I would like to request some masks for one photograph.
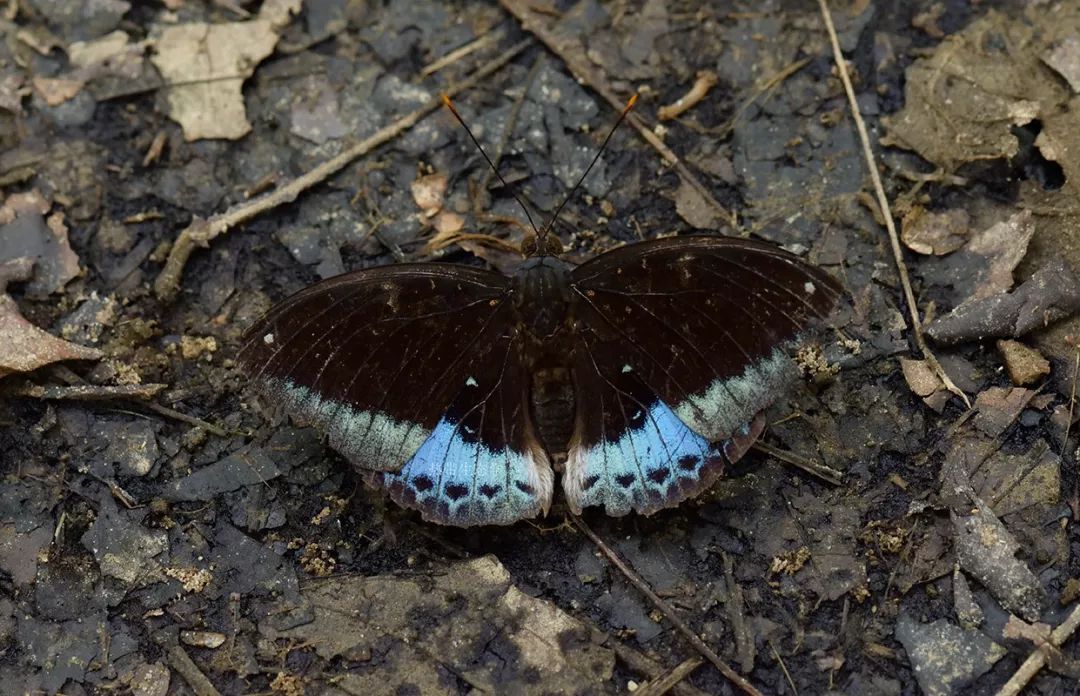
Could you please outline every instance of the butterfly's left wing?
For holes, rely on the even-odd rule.
[[[428,520],[455,525],[506,524],[544,512],[550,503],[553,475],[542,447],[533,434],[524,406],[528,381],[520,364],[514,313],[508,300],[509,279],[494,272],[447,264],[399,264],[354,272],[319,282],[276,305],[250,328],[238,357],[241,365],[270,399],[300,421],[317,426],[327,434],[331,445],[371,482],[384,486],[401,505],[419,509]]]
[[[724,237],[676,237],[629,245],[596,257],[573,270],[572,283],[578,329],[574,371],[577,385],[577,421],[562,481],[572,510],[603,504],[608,514],[624,514],[632,510],[647,513],[675,504],[702,491],[719,476],[725,462],[737,460],[760,434],[764,422],[761,414],[795,375],[787,350],[807,327],[830,312],[840,295],[840,285],[825,272],[770,244]]]

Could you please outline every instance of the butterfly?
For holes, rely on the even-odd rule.
[[[246,332],[238,362],[271,399],[300,421],[315,424],[370,485],[384,489],[397,504],[418,510],[427,521],[458,526],[503,525],[545,514],[553,501],[556,471],[570,511],[601,505],[608,515],[651,514],[701,493],[748,450],[764,429],[764,413],[798,373],[787,353],[817,321],[829,315],[842,292],[832,275],[767,242],[719,236],[678,236],[628,244],[576,265],[560,257],[561,246],[547,226],[522,244],[524,259],[513,274],[448,263],[404,263],[354,271],[316,283],[274,306]]]

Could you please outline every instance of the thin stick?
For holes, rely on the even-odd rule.
[[[1042,649],[1036,648],[997,693],[996,696],[1017,696],[1045,664],[1047,659],[1046,653]],[[1061,646],[1080,626],[1080,604],[1078,604],[1066,619],[1052,631],[1049,642],[1055,646]]]
[[[866,127],[861,115],[826,0],[817,0],[828,33],[837,70],[843,84],[873,184],[878,204],[889,236],[890,244],[911,318],[911,326],[916,344],[934,371],[949,391],[961,397],[967,406],[971,406],[968,396],[955,385],[928,347],[922,331],[922,323],[902,253],[893,217],[878,170]]]
[[[419,73],[425,77],[430,75],[478,50],[486,48],[501,41],[504,36],[505,32],[500,29],[483,35],[475,40],[464,45],[435,60],[422,68]]]
[[[807,473],[831,485],[838,486],[843,483],[843,475],[835,469],[772,446],[759,440],[751,446],[761,452],[802,470]]]
[[[1080,371],[1080,344],[1073,346],[1075,357],[1070,394],[1068,418],[1060,449],[1064,453],[1068,443],[1068,439],[1073,419],[1076,402],[1077,378]]]
[[[442,105],[442,97],[436,97],[417,109],[381,129],[371,136],[270,193],[236,205],[208,219],[197,218],[179,234],[174,243],[164,266],[154,283],[155,294],[162,301],[170,301],[175,298],[187,260],[197,246],[206,247],[212,240],[236,226],[281,205],[294,201],[301,193],[332,176],[356,159],[402,134]],[[446,89],[446,95],[455,95],[473,87],[503,67],[532,43],[532,39],[525,39],[515,44],[500,55],[478,69],[463,81]]]
[[[640,686],[634,692],[635,696],[662,696],[673,689],[705,662],[700,657],[694,656],[684,661],[663,674]]]
[[[657,595],[645,581],[639,576],[577,515],[569,515],[570,519],[582,533],[586,535],[625,577],[654,604],[699,653],[711,662],[728,680],[748,694],[755,696],[764,696],[756,688],[729,666],[684,623],[671,605]]]

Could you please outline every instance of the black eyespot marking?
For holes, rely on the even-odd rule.
[[[628,473],[616,476],[615,480],[621,487],[628,488],[632,485],[636,478],[633,474]]]
[[[502,487],[499,485],[483,484],[479,490],[482,495],[489,499],[493,498],[500,492]]]
[[[669,470],[665,468],[659,468],[648,472],[647,478],[654,483],[661,484],[666,480],[669,474]]]
[[[582,490],[588,490],[592,488],[600,479],[600,475],[591,475],[586,477],[582,485]]]
[[[685,455],[679,458],[678,465],[681,470],[690,471],[696,469],[701,458],[696,455]]]
[[[515,485],[519,490],[528,495],[534,495],[535,491],[533,487],[527,483],[523,481],[515,481]]]
[[[445,486],[444,490],[447,496],[452,500],[458,500],[467,495],[469,491],[468,487],[462,484],[449,483]]]
[[[412,481],[413,487],[420,492],[426,492],[434,487],[434,483],[432,479],[424,475],[415,477]]]

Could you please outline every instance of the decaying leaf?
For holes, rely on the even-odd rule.
[[[941,212],[928,212],[920,206],[915,206],[904,216],[901,236],[906,246],[913,251],[920,254],[941,256],[952,252],[962,247],[971,233],[969,226],[970,218],[966,211],[959,209],[953,209]]]
[[[271,21],[262,18],[244,22],[210,24],[197,22],[165,27],[160,32],[152,61],[168,84],[167,91],[169,115],[182,126],[186,141],[208,138],[239,139],[252,129],[247,119],[242,94],[242,82],[253,74],[255,66],[273,51],[278,39]]]
[[[306,587],[302,596],[310,603],[313,619],[307,623],[280,631],[272,627],[272,621],[262,621],[260,631],[269,639],[285,638],[307,642],[325,660],[343,656],[348,660],[363,659],[378,650],[381,668],[366,681],[358,674],[348,693],[377,693],[385,683],[413,684],[424,694],[438,685],[438,672],[445,668],[482,692],[532,694],[581,692],[610,679],[614,663],[612,651],[593,642],[589,628],[551,604],[524,594],[513,585],[509,574],[492,556],[452,565],[439,575],[413,578],[348,576]]]
[[[411,191],[414,201],[421,212],[424,218],[431,218],[441,210],[448,183],[448,179],[445,174],[438,172],[418,177],[411,183]]]
[[[1018,141],[1011,129],[1057,112],[1070,96],[1068,88],[1042,58],[1051,45],[1080,31],[1080,8],[1060,4],[1053,13],[1034,8],[1032,22],[1020,22],[992,10],[962,31],[944,39],[930,56],[916,61],[906,72],[905,107],[895,115],[883,119],[887,132],[881,143],[910,149],[948,171],[972,161],[1012,157],[1018,153]]]
[[[1023,210],[975,235],[964,248],[965,253],[979,256],[985,259],[986,266],[971,296],[965,302],[991,296],[1011,289],[1013,285],[1013,271],[1024,257],[1035,228],[1030,210]]]
[[[103,356],[100,351],[61,340],[38,328],[23,318],[15,301],[3,292],[9,281],[27,279],[31,275],[32,261],[26,257],[0,264],[0,378],[13,373],[27,372],[57,361],[78,359],[95,360]]]
[[[1036,350],[1014,340],[1005,339],[997,341],[997,347],[1003,359],[1007,371],[1013,384],[1020,386],[1031,384],[1050,374],[1050,363]]]
[[[1007,650],[977,630],[964,630],[943,619],[927,624],[921,624],[908,615],[903,613],[897,622],[895,634],[907,653],[922,691],[929,696],[950,696],[988,670],[999,660],[1007,654]]]
[[[937,319],[927,327],[926,335],[939,344],[948,345],[991,337],[1016,338],[1065,318],[1080,310],[1080,281],[1069,265],[1059,258],[1052,261],[1012,292],[1005,292],[964,303],[948,314]]]
[[[67,227],[63,213],[57,212],[44,217],[52,206],[36,189],[28,192],[11,195],[0,209],[0,263],[23,257],[30,258],[35,266],[26,286],[26,292],[29,297],[40,298],[61,290],[71,280],[81,273],[79,259],[70,246]]]
[[[674,197],[677,213],[685,222],[698,229],[717,229],[723,226],[722,220],[714,206],[709,203],[696,188],[683,179]]]
[[[1015,556],[1021,547],[988,505],[978,500],[970,514],[961,515],[954,512],[951,516],[954,526],[957,558],[961,567],[980,582],[1006,609],[1030,621],[1036,621],[1040,616],[1044,593],[1038,579],[1025,563]]]
[[[1046,63],[1068,81],[1074,92],[1080,93],[1080,36],[1074,35],[1067,37],[1043,55],[1043,59]]]

